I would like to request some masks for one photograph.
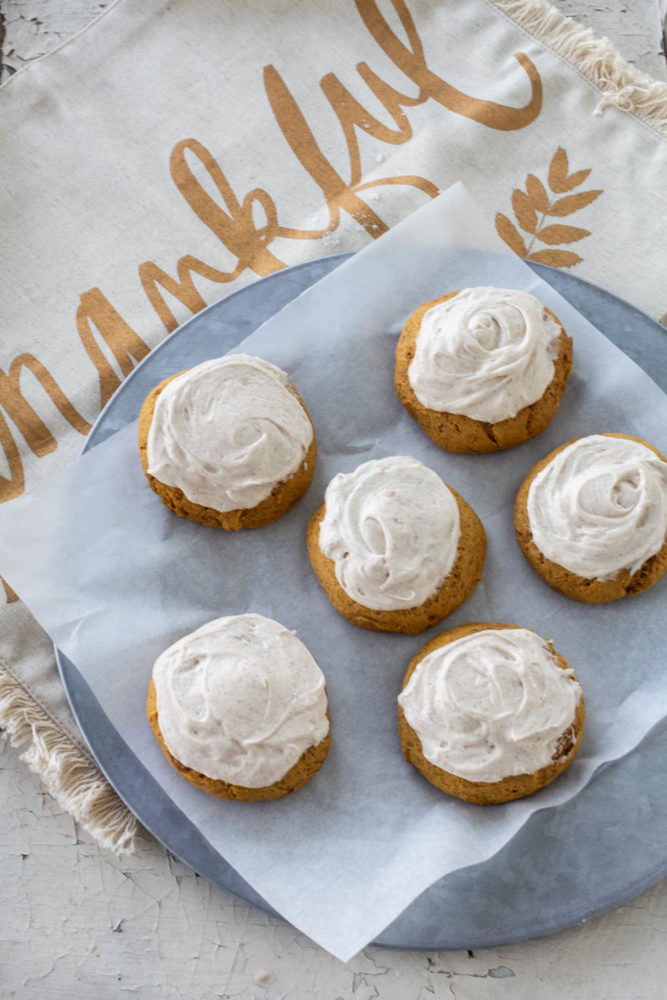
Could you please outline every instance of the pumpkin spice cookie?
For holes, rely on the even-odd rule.
[[[553,588],[568,598],[587,603],[602,603],[642,592],[658,581],[667,570],[667,461],[654,447],[638,438],[621,434],[600,434],[576,439],[561,445],[534,466],[519,489],[514,506],[515,531],[520,548],[533,569]]]
[[[147,719],[166,758],[181,775],[197,787],[219,798],[254,801],[280,798],[302,786],[319,770],[327,755],[330,743],[330,724],[324,676],[310,653],[294,634],[276,622],[254,613],[216,619],[176,642],[159,656],[154,665],[147,703]]]
[[[453,292],[421,305],[406,322],[396,348],[395,382],[398,398],[427,434],[445,451],[479,453],[498,451],[518,445],[542,432],[555,417],[572,365],[572,342],[557,316],[532,295],[524,291],[489,287],[476,287]]]
[[[526,628],[496,623],[470,623],[442,633],[422,648],[409,665],[398,700],[398,729],[404,756],[431,784],[450,795],[475,804],[501,803],[530,795],[551,782],[569,766],[579,750],[585,719],[585,706],[582,688],[565,660],[555,652],[552,643]]]
[[[354,625],[371,630],[410,633],[420,633],[456,610],[470,595],[481,578],[486,548],[486,536],[482,523],[467,502],[430,469],[412,457],[394,456],[362,463],[353,473],[336,475],[327,488],[324,502],[310,520],[306,537],[312,566],[334,608]]]
[[[151,487],[174,513],[207,525],[234,530],[267,525],[288,511],[307,490],[314,472],[316,460],[316,441],[313,427],[303,401],[282,370],[265,360],[238,354],[210,360],[164,380],[147,397],[140,413],[138,433],[141,463]]]

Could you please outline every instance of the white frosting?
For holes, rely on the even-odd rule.
[[[313,438],[312,426],[300,402],[287,388],[288,377],[281,369],[261,359],[240,354],[227,356],[202,363],[174,378],[158,396],[148,436],[147,451],[149,473],[164,484],[179,488],[191,502],[223,512],[254,507],[267,498],[275,487],[295,473],[304,459]]]
[[[505,628],[479,631],[435,649],[420,661],[398,699],[407,721],[420,738],[423,755],[437,767],[471,781],[495,782],[509,776],[532,773],[550,764],[560,749],[560,738],[571,729],[582,691],[571,670],[559,667],[545,640],[528,629]]]
[[[436,473],[412,457],[394,456],[362,463],[353,473],[336,475],[327,488],[325,496],[325,515],[320,525],[319,544],[323,553],[335,562],[336,577],[344,591],[359,604],[374,610],[392,610],[417,607],[434,594],[454,565],[460,534],[460,518],[457,500]]]
[[[419,401],[431,410],[460,414],[479,421],[495,423],[515,416],[519,410],[541,398],[553,377],[561,327],[551,318],[537,298],[523,291],[490,287],[476,287],[460,291],[453,297],[429,309],[423,316],[417,338],[414,358],[408,369],[408,379]]]
[[[276,622],[254,613],[217,619],[179,640],[160,655],[153,667],[159,727],[169,751],[180,763],[210,777],[250,788],[269,786],[282,778],[308,748],[319,744],[329,731],[324,675],[310,653],[294,634]]]
[[[667,464],[648,447],[636,441],[602,435],[593,435],[576,440],[552,459],[535,477],[528,490],[527,510],[533,542],[546,558],[581,577],[603,581],[615,578],[624,568],[633,574],[663,546],[667,533]]]

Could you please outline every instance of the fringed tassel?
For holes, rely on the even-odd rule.
[[[0,727],[7,731],[11,744],[18,748],[28,746],[21,757],[42,779],[48,791],[57,801],[95,840],[102,848],[125,854],[134,852],[138,825],[137,821],[94,764],[69,737],[60,730],[51,718],[30,696],[9,672],[0,666]]]
[[[602,96],[594,114],[601,114],[606,107],[615,106],[635,116],[667,139],[667,83],[657,81],[625,61],[607,39],[598,39],[591,30],[583,27],[574,19],[564,16],[546,0],[488,0],[491,4],[537,40],[562,58],[601,91]]]

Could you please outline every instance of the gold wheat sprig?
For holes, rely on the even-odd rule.
[[[586,169],[570,173],[567,152],[559,146],[550,163],[547,180],[549,191],[535,174],[528,174],[525,184],[525,191],[520,188],[514,190],[512,196],[512,206],[518,225],[529,238],[528,243],[517,227],[505,214],[497,213],[495,220],[497,232],[513,251],[523,258],[557,267],[570,267],[583,260],[578,254],[564,249],[534,249],[536,242],[552,247],[578,242],[591,234],[589,230],[559,223],[551,223],[548,219],[566,217],[590,204],[601,194],[603,190],[590,190],[569,194],[586,180],[592,170]]]

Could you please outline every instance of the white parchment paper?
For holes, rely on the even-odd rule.
[[[667,451],[667,399],[653,381],[505,247],[460,184],[456,185],[305,292],[243,342],[241,350],[266,358],[286,369],[309,408],[318,436],[318,468],[307,496],[286,516],[267,528],[231,534],[174,517],[147,487],[137,455],[135,423],[125,428],[37,491],[0,508],[0,570],[68,657],[76,664],[125,741],[207,839],[272,906],[321,945],[345,961],[371,940],[433,881],[458,868],[482,861],[500,849],[537,809],[556,805],[579,792],[599,765],[629,752],[667,711],[667,682],[662,655],[667,579],[640,596],[598,607],[573,603],[551,591],[526,564],[513,538],[512,505],[516,490],[531,466],[559,443],[586,434],[614,430],[640,436]],[[403,761],[396,732],[396,699],[409,658],[442,628],[474,620],[500,621],[534,628],[571,662],[585,689],[589,717],[579,758],[557,782],[529,799],[494,807],[475,807],[441,795]],[[304,789],[276,803],[223,803],[195,789],[168,766],[145,720],[145,698],[153,660],[172,641],[215,617],[249,611],[265,614],[296,630],[324,670],[330,698],[333,744],[324,768]],[[306,555],[305,528],[331,477],[369,459],[392,454],[412,454],[434,469],[473,505],[486,527],[489,545],[484,577],[472,598],[443,624],[419,636],[386,635],[355,629],[333,610],[314,577]],[[504,453],[479,456],[449,456],[431,443],[395,398],[393,382],[394,347],[403,321],[421,302],[462,287],[487,284],[531,290],[558,314],[574,340],[574,369],[558,416],[539,438]]]

